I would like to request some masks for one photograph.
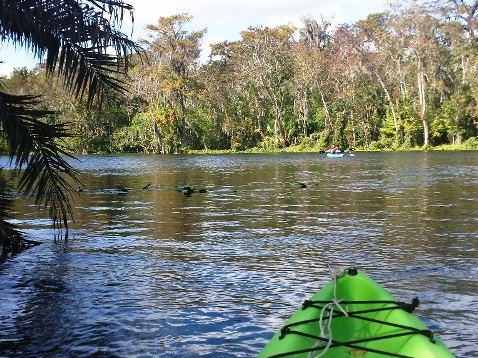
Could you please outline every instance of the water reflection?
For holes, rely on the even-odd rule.
[[[478,340],[472,322],[478,303],[477,271],[478,171],[474,153],[362,153],[337,160],[327,160],[314,154],[194,156],[106,156],[82,157],[74,164],[87,173],[84,189],[75,204],[75,222],[71,241],[53,245],[48,220],[39,217],[39,212],[24,203],[18,204],[19,224],[25,226],[28,234],[47,243],[11,259],[0,267],[2,294],[0,330],[0,356],[85,356],[250,357],[255,355],[287,317],[307,298],[328,280],[328,265],[358,265],[403,301],[419,295],[422,303],[418,313],[459,357],[476,357]],[[174,189],[182,183],[208,190],[186,197]],[[131,188],[123,193],[118,187]]]

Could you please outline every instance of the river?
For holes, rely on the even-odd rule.
[[[0,262],[0,357],[254,357],[286,319],[309,297],[331,279],[329,267],[357,266],[401,300],[409,301],[417,295],[422,303],[416,313],[457,357],[478,357],[477,310],[478,306],[478,157],[476,152],[357,153],[353,156],[329,159],[319,154],[275,154],[152,156],[133,155],[111,156],[81,156],[72,164],[84,173],[84,185],[74,205],[75,223],[71,225],[69,240],[54,243],[50,220],[27,200],[17,201],[15,221],[29,237],[45,243]],[[177,190],[180,185],[188,185],[198,190],[189,196]]]

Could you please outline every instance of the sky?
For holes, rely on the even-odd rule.
[[[302,17],[309,16],[318,20],[323,16],[334,24],[353,23],[361,19],[365,19],[369,14],[383,11],[388,9],[388,0],[230,0],[226,1],[222,0],[124,0],[135,7],[134,14],[133,39],[146,38],[145,26],[149,24],[156,24],[159,18],[181,13],[187,13],[193,16],[190,26],[192,31],[207,28],[207,32],[203,39],[202,59],[208,58],[210,44],[225,41],[234,41],[241,39],[240,32],[254,26],[272,27],[285,24],[290,24],[300,27]],[[28,52],[21,48],[16,50],[12,45],[0,43],[0,62],[0,75],[9,75],[14,68],[24,67],[31,68],[40,61],[32,57]],[[128,21],[123,24],[122,30],[126,35],[131,35],[131,25]]]

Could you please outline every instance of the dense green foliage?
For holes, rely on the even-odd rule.
[[[147,26],[148,38],[141,41],[146,50],[147,61],[136,60],[127,80],[129,95],[122,98],[110,95],[102,112],[69,98],[56,83],[46,83],[42,76],[42,67],[32,71],[16,70],[7,81],[12,91],[16,91],[27,83],[45,96],[46,101],[59,111],[56,120],[71,123],[79,136],[68,142],[76,152],[120,152],[175,153],[191,150],[272,150],[287,148],[321,149],[333,143],[345,148],[384,149],[399,149],[457,144],[476,149],[478,83],[477,1],[440,0],[431,3],[401,2],[383,13],[371,14],[364,20],[334,27],[325,18],[304,17],[301,29],[286,25],[271,28],[255,27],[243,31],[241,40],[213,44],[208,62],[200,63],[201,42],[206,30],[190,31],[192,16],[181,14],[159,19],[157,24]]]

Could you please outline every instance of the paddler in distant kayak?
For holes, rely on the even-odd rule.
[[[337,153],[341,153],[341,151],[337,145],[333,144],[332,144],[330,148],[324,152],[334,154]]]

